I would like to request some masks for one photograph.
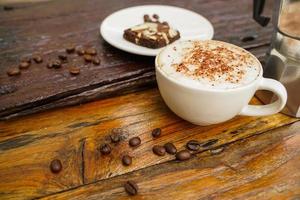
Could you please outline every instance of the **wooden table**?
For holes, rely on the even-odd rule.
[[[193,125],[180,119],[167,108],[153,83],[153,67],[149,58],[139,58],[133,62],[134,57],[114,49],[100,39],[102,43],[95,45],[101,50],[105,49],[106,53],[114,52],[112,58],[104,59],[104,66],[113,61],[118,73],[125,72],[120,82],[126,80],[128,84],[122,87],[99,90],[88,87],[76,93],[72,103],[66,100],[52,99],[48,102],[51,106],[39,103],[39,108],[33,107],[14,110],[17,116],[46,109],[46,111],[20,117],[14,117],[0,122],[0,199],[30,199],[34,198],[49,199],[219,199],[300,199],[300,123],[298,119],[279,114],[263,117],[237,117],[225,123],[203,127]],[[37,34],[48,30],[32,29],[35,20],[58,25],[65,23],[52,17],[67,18],[71,21],[77,21],[79,15],[90,20],[85,22],[87,39],[93,42],[98,41],[98,31],[95,25],[99,23],[98,14],[102,17],[101,12],[109,13],[122,7],[141,4],[138,0],[116,1],[87,1],[73,1],[64,0],[58,1],[27,4],[18,4],[15,10],[0,12],[0,30],[5,25],[18,36],[22,35],[22,41],[12,40],[7,32],[2,32],[1,49],[0,72],[3,72],[7,64],[13,63],[16,56],[32,52],[32,44],[25,40],[27,31],[29,38],[37,40]],[[212,21],[216,29],[215,38],[232,42],[248,49],[261,58],[267,49],[272,28],[263,29],[251,21],[251,1],[180,1],[171,1],[171,4],[189,8],[202,13]],[[153,145],[173,142],[178,150],[185,149],[185,144],[190,140],[198,140],[202,142],[215,140],[215,143],[199,150],[190,160],[182,162],[176,161],[172,155],[159,157],[152,153]],[[112,153],[104,156],[99,152],[99,146],[109,141],[111,130],[117,127],[123,128],[122,140],[118,145],[112,144]],[[127,196],[122,185],[128,180],[135,180],[139,187],[139,194],[133,197]],[[88,101],[109,95],[115,95],[116,91],[130,94],[107,98],[76,106],[60,108],[62,106]],[[51,172],[49,166],[53,159],[58,159],[62,162],[63,170],[56,174]],[[143,143],[137,148],[129,147],[128,140],[134,136],[139,136]],[[122,165],[120,157],[125,154],[133,156],[133,164],[126,167]],[[155,140],[151,135],[151,130],[158,127],[162,128],[162,135]],[[49,45],[49,49],[64,48],[58,41],[62,39],[53,37],[53,44]],[[255,40],[243,42],[239,39],[253,34],[258,36]],[[76,35],[67,35],[67,28],[57,32],[65,32],[64,39],[72,41]],[[83,32],[82,25],[73,23],[72,29]],[[140,64],[142,73],[132,74],[136,69],[135,62]],[[147,0],[146,3],[165,3],[167,2]],[[92,96],[81,94],[91,90]],[[38,44],[45,49],[48,43]],[[254,97],[251,103],[260,104]],[[72,16],[68,11],[73,10]],[[77,8],[81,12],[74,12]],[[70,84],[66,78],[65,83]],[[66,95],[63,99],[71,97]]]

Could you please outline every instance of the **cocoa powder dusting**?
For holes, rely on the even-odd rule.
[[[193,48],[185,55],[181,63],[171,65],[175,68],[176,72],[181,72],[187,76],[191,76],[195,78],[205,78],[214,81],[221,77],[221,76],[225,76],[225,81],[232,83],[238,83],[243,77],[245,70],[243,66],[248,65],[252,65],[249,59],[250,55],[246,52],[232,50],[221,45],[215,46],[210,46],[209,42],[204,44],[199,44],[195,43]]]

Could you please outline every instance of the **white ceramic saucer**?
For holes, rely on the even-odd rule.
[[[156,56],[160,49],[152,49],[144,47],[139,46],[129,42],[123,39],[123,31],[128,28],[143,23],[143,17],[146,13],[150,15],[155,14],[159,15],[161,21],[167,21],[170,25],[170,26],[180,31],[181,36],[181,40],[196,39],[212,39],[214,31],[211,23],[205,18],[197,13],[182,8],[170,6],[156,5],[146,5],[144,6],[132,7],[120,10],[110,15],[104,19],[100,27],[100,32],[105,41],[106,41],[113,46],[122,50],[135,54],[149,56]]]

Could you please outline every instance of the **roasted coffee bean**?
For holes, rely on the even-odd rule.
[[[164,146],[167,153],[172,154],[172,155],[176,154],[177,150],[174,144],[172,143],[166,143]]]
[[[61,61],[58,59],[56,59],[51,62],[53,68],[60,68],[62,65]]]
[[[129,140],[129,144],[131,147],[135,147],[141,144],[141,139],[138,137],[134,137]]]
[[[200,146],[204,147],[207,147],[212,145],[218,142],[218,139],[212,139],[210,140],[209,140],[205,142]]]
[[[11,67],[11,68],[7,70],[7,75],[10,76],[16,76],[21,74],[21,72],[19,68],[15,67]]]
[[[76,53],[80,56],[84,55],[85,54],[85,50],[83,48],[79,47],[77,48],[76,49]]]
[[[39,55],[35,55],[35,57],[34,55],[32,59],[37,63],[42,63],[43,62],[43,58]]]
[[[80,68],[76,66],[70,66],[69,69],[69,73],[72,75],[76,75],[80,74]]]
[[[111,152],[111,148],[109,144],[103,144],[100,146],[100,150],[101,154],[106,155],[110,153]]]
[[[123,165],[128,166],[132,164],[132,157],[129,156],[129,155],[125,155],[122,157],[122,161]]]
[[[191,140],[187,142],[186,147],[188,149],[192,151],[198,151],[200,149],[201,145],[201,143],[195,140]]]
[[[97,54],[97,50],[94,48],[87,48],[85,52],[86,54],[91,55],[96,55]]]
[[[68,58],[67,57],[67,56],[63,54],[59,54],[61,55],[58,55],[58,58],[64,63],[66,63]]]
[[[60,160],[56,159],[52,161],[51,160],[50,166],[50,170],[54,173],[59,173],[62,169],[62,164]]]
[[[178,152],[177,152],[175,156],[177,160],[183,161],[186,160],[190,159],[191,155],[191,153],[187,150],[182,150]]]
[[[94,65],[100,65],[100,59],[96,57],[94,57],[92,61]]]
[[[92,62],[93,59],[91,55],[85,54],[84,56],[84,60],[87,62]]]
[[[124,188],[127,193],[127,194],[131,195],[135,195],[138,194],[138,188],[137,184],[133,181],[128,181],[124,184]]]
[[[153,146],[152,150],[154,154],[158,155],[159,156],[164,156],[166,152],[166,149],[162,146],[158,145],[154,145],[156,146]]]
[[[71,45],[66,48],[66,52],[70,54],[73,53],[74,53],[75,49],[76,48],[72,45]]]
[[[28,69],[30,65],[30,63],[28,62],[22,62],[19,64],[19,68],[22,69]]]
[[[155,139],[156,138],[160,136],[161,134],[161,129],[159,128],[155,128],[154,130],[153,128],[152,135]]]

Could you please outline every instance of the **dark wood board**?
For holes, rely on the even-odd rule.
[[[142,4],[138,0],[109,1],[105,0],[98,1],[94,0],[61,0],[37,3],[15,4],[13,10],[8,11],[0,10],[0,118],[7,118],[26,114],[55,107],[77,104],[100,98],[143,89],[151,86],[155,83],[153,58],[134,55],[119,50],[106,43],[99,34],[99,25],[106,16],[119,9]],[[206,0],[198,1],[194,0],[186,1],[177,0],[171,1],[164,1],[146,0],[143,4],[167,4],[187,8],[202,14],[210,20],[214,26],[216,39],[230,42],[251,50],[257,56],[263,55],[267,50],[272,30],[271,26],[262,28],[252,20],[252,1],[245,0],[241,1],[210,1]],[[76,59],[70,63],[81,67],[81,74],[76,77],[70,76],[66,66],[58,70],[50,70],[46,68],[46,60],[57,56],[68,44],[96,46],[102,61],[101,66],[85,65],[82,59]],[[20,77],[7,77],[6,72],[9,67],[18,64],[18,60],[24,56],[30,56],[36,53],[43,53],[45,63],[32,65],[29,70],[23,72]],[[243,43],[242,38],[255,35],[254,40]],[[268,7],[267,14],[272,10]]]

